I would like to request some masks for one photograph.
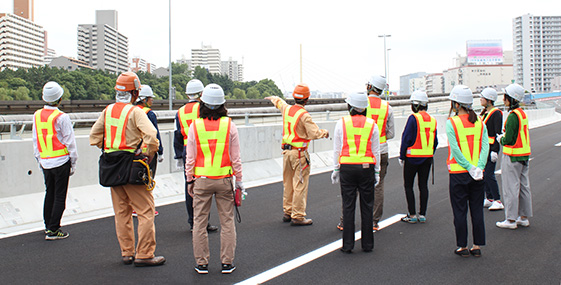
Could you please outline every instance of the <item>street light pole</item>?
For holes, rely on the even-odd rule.
[[[169,0],[169,63],[168,61],[169,70],[169,110],[172,110],[172,99],[173,101],[172,94],[172,75],[171,56],[171,0]]]
[[[390,69],[389,62],[390,60],[389,55],[389,51],[391,51],[391,48],[387,48],[389,49],[386,49],[387,55],[387,77],[386,77],[388,89],[386,93],[388,94],[388,98],[389,96],[389,88],[390,84],[389,79]]]
[[[387,81],[387,64],[386,66],[387,60],[387,56],[386,51],[387,53],[386,46],[386,39],[387,37],[391,37],[391,35],[388,35],[385,34],[377,36],[379,37],[383,37],[384,39],[384,60],[385,76]]]

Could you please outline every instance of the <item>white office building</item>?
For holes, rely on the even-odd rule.
[[[213,74],[221,74],[221,60],[220,53],[219,49],[213,49],[211,45],[201,45],[201,49],[191,49],[191,65],[189,66],[189,70],[193,71],[196,66],[202,67],[206,69]]]
[[[45,45],[45,35],[43,27],[28,19],[13,14],[3,13],[0,16],[0,70],[7,68],[13,69],[38,67],[44,65]]]
[[[94,68],[104,70],[118,74],[129,70],[128,55],[128,38],[118,31],[118,15],[116,10],[98,10],[96,13],[96,24],[82,24],[78,26],[77,35],[78,33],[78,59],[85,62]]]
[[[557,76],[561,75],[561,16],[534,16],[529,13],[513,19],[514,77],[515,81],[523,86],[528,90],[535,92],[548,92],[552,91],[552,80]]]
[[[222,61],[221,64],[221,74],[224,75],[228,76],[229,79],[233,81],[243,81],[243,65],[234,60],[230,57],[228,61]]]

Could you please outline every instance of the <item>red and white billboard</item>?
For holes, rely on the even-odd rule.
[[[503,62],[503,57],[502,40],[478,40],[476,41],[467,41],[467,60],[468,64],[499,64]]]

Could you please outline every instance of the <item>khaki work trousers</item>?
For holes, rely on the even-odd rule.
[[[283,151],[283,183],[284,187],[283,200],[283,210],[285,214],[290,215],[292,219],[302,219],[306,217],[306,211],[310,166],[305,159],[309,156],[307,151],[289,150]]]
[[[221,244],[220,255],[222,264],[233,264],[235,256],[236,242],[236,232],[234,216],[234,200],[232,178],[214,179],[201,177],[195,180],[194,187],[193,210],[194,208],[193,247],[194,256],[197,265],[203,265],[208,264],[210,255],[209,248],[207,226],[212,203],[212,197],[215,197],[221,228],[220,238]]]
[[[380,180],[375,188],[374,195],[373,221],[374,225],[378,224],[383,214],[384,190],[384,179],[386,175],[389,162],[388,161],[388,153],[380,153]]]
[[[137,185],[127,184],[127,185],[111,187],[111,193],[113,206],[115,214],[115,225],[117,237],[121,248],[121,252],[122,256],[133,256],[137,259],[153,258],[156,246],[154,216],[155,208],[153,195],[151,191],[147,191],[145,185]],[[135,242],[134,227],[132,215],[133,208],[136,210],[138,222],[138,243],[135,250]]]

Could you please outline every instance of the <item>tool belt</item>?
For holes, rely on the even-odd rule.
[[[306,151],[307,149],[307,147],[298,148],[298,147],[293,146],[289,144],[283,144],[282,146],[281,144],[281,149],[284,150],[291,150]]]

